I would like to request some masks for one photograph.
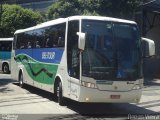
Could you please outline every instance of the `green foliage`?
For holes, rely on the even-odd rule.
[[[80,14],[79,7],[80,9],[79,2],[76,0],[59,0],[59,1],[55,3],[49,8],[48,17],[50,19],[62,17],[66,17],[71,15]]]
[[[143,0],[104,0],[103,3],[104,4],[102,8],[103,8],[101,12],[102,14],[114,17],[116,17],[128,19],[132,19],[134,12],[141,2]],[[108,14],[103,13],[105,12]]]
[[[14,33],[17,29],[22,29],[33,26],[43,21],[43,19],[39,12],[33,12],[33,11],[29,9],[25,9],[19,6],[15,5],[9,5],[5,4],[4,6],[3,4],[3,10],[1,18],[0,33],[0,37],[12,37]]]
[[[107,16],[123,18],[127,19],[131,19],[136,8],[136,7],[140,4],[141,0],[59,0],[51,6],[48,11],[48,19],[54,19],[62,17],[66,17],[74,15],[96,15]]]
[[[49,8],[48,13],[48,19],[53,19],[62,17],[66,17],[74,15],[97,15],[99,14],[95,11],[100,7],[98,2],[102,0],[59,0],[59,1],[55,3]]]

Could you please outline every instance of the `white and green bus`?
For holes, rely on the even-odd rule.
[[[10,66],[11,59],[11,55],[12,47],[13,38],[0,38],[0,70],[4,72],[3,73],[7,74],[10,73],[10,68],[11,64]]]
[[[141,97],[143,84],[142,73],[142,57],[141,40],[137,25],[135,22],[131,21],[113,18],[96,16],[72,16],[67,18],[62,18],[46,22],[33,27],[21,30],[17,30],[14,35],[12,63],[12,78],[19,81],[20,87],[25,83],[53,93],[57,96],[59,104],[63,104],[65,97],[80,102],[118,103],[125,102],[138,102]]]

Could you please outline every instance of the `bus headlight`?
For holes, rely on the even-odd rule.
[[[136,90],[141,89],[141,86],[140,85],[136,85],[131,89]]]
[[[93,83],[82,81],[81,84],[82,86],[90,88],[97,88],[97,86]]]

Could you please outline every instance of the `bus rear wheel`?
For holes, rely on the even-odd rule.
[[[19,76],[19,86],[22,88],[24,85],[23,79],[23,75],[21,71],[20,73]]]
[[[2,69],[4,74],[9,74],[9,65],[6,63],[4,63]]]
[[[59,104],[59,105],[63,106],[65,103],[64,102],[64,98],[62,92],[62,84],[60,80],[56,85],[56,94],[57,100]]]

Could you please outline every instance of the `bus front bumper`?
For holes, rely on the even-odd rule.
[[[79,100],[77,101],[82,102],[88,102],[89,104],[89,102],[93,103],[91,102],[102,103],[138,103],[140,100],[142,93],[142,89],[133,90],[127,91],[120,91],[122,92],[116,91],[102,91],[98,89],[89,88],[81,86],[80,89],[81,89],[80,92]]]

